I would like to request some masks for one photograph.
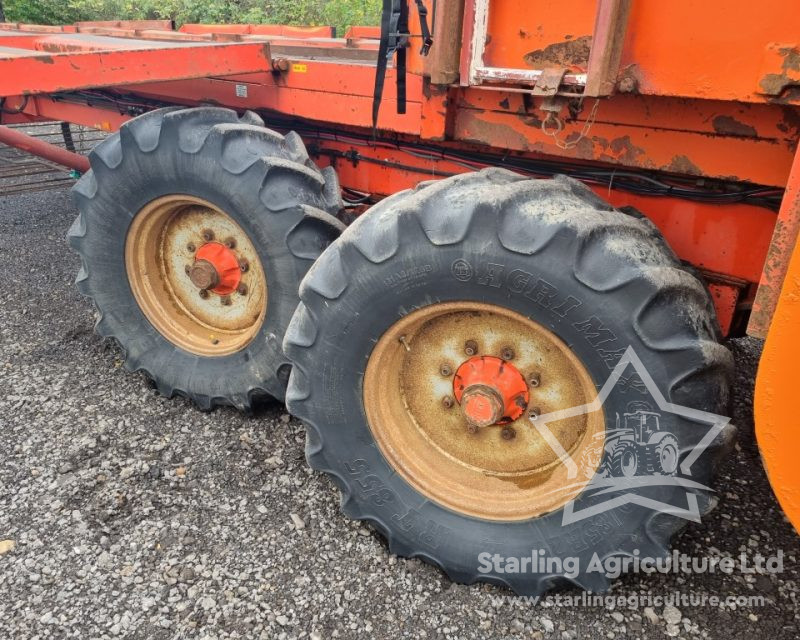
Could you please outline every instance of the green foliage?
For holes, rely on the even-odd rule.
[[[203,0],[199,2],[195,0],[3,0],[7,21],[46,24],[65,24],[85,20],[173,19],[178,25],[189,22],[204,23],[262,23],[308,25],[331,25],[336,27],[338,35],[342,36],[349,25],[374,25],[379,23],[382,0]]]

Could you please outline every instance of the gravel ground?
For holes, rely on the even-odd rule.
[[[93,333],[93,311],[72,286],[79,260],[65,246],[64,235],[76,213],[65,190],[0,198],[0,432],[0,635],[5,638],[180,638],[626,638],[631,637],[798,638],[798,538],[781,514],[764,475],[752,434],[752,382],[761,344],[748,338],[731,344],[738,362],[733,421],[740,427],[739,444],[718,478],[720,506],[699,525],[692,525],[675,541],[677,550],[694,556],[785,553],[783,573],[766,575],[723,574],[626,576],[614,584],[612,595],[687,593],[766,596],[763,607],[603,608],[534,605],[493,586],[455,586],[428,564],[391,556],[379,536],[363,525],[345,520],[338,512],[338,493],[326,478],[309,470],[303,460],[304,428],[278,405],[267,406],[251,418],[226,409],[204,414],[183,401],[159,398],[143,377],[123,371],[119,350]]]

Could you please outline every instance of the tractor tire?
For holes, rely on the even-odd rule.
[[[640,460],[639,448],[635,443],[624,441],[618,443],[613,452],[610,461],[611,476],[619,478],[631,478],[636,476],[640,471],[643,466]]]
[[[671,434],[667,434],[656,444],[647,446],[645,454],[647,461],[648,468],[652,473],[664,475],[672,475],[676,473],[678,467],[679,455],[679,444],[677,438]]]
[[[547,412],[554,384],[575,380],[558,388],[571,401],[594,396],[630,344],[670,402],[719,413],[727,406],[732,357],[718,342],[713,308],[705,287],[684,269],[650,222],[618,212],[581,183],[563,176],[535,181],[502,169],[488,169],[418,186],[381,201],[347,229],[315,263],[301,283],[299,305],[285,336],[284,349],[293,364],[286,400],[289,410],[307,425],[306,455],[310,466],[329,475],[342,492],[341,510],[349,517],[371,523],[388,541],[391,554],[420,558],[444,570],[452,580],[468,584],[479,580],[508,586],[519,594],[534,595],[565,582],[598,592],[610,585],[606,574],[587,571],[592,554],[667,557],[670,538],[686,521],[632,502],[597,510],[598,498],[568,484],[558,457],[540,444],[533,416]],[[522,417],[510,422],[508,414],[491,426],[476,425],[485,407],[508,407],[487,399],[480,411],[457,406],[451,394],[459,391],[457,378],[503,358],[497,376],[529,375],[529,401]],[[630,375],[624,384],[615,385],[600,411],[571,418],[577,426],[557,432],[576,461],[600,419],[600,434],[639,392]],[[530,558],[533,549],[551,556],[579,556],[579,575],[562,570],[509,572],[486,558]],[[720,431],[693,467],[693,480],[708,484],[715,464],[732,443],[733,427]],[[663,415],[663,424],[690,446],[708,431],[676,414]],[[674,486],[633,488],[652,499],[686,501],[685,489]],[[710,491],[694,490],[702,513],[713,507]],[[528,373],[539,356],[554,366]],[[566,494],[552,498],[553,477]],[[566,518],[567,504],[582,516]]]
[[[90,155],[91,169],[76,184],[72,193],[79,212],[67,239],[82,260],[76,286],[97,306],[96,332],[117,342],[123,350],[127,369],[146,373],[163,396],[187,396],[205,411],[222,404],[249,411],[255,399],[264,397],[283,400],[291,364],[281,351],[282,338],[296,305],[298,284],[313,262],[344,228],[334,216],[342,206],[337,177],[331,168],[320,172],[309,158],[298,134],[281,135],[265,128],[262,119],[249,111],[240,118],[233,110],[203,107],[158,109],[131,120],[95,148]],[[200,249],[212,252],[198,272]],[[203,272],[211,263],[213,272]]]

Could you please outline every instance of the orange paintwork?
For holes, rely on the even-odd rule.
[[[294,26],[271,24],[187,24],[182,25],[178,31],[185,33],[198,34],[225,33],[232,34],[267,35],[286,36],[300,38],[330,38],[334,36],[333,29],[328,26]]]
[[[761,207],[739,203],[721,205],[657,196],[646,196],[595,185],[594,190],[602,197],[616,206],[631,206],[643,212],[657,225],[675,251],[684,259],[708,271],[725,275],[748,282],[756,282],[760,276],[776,220],[776,214]],[[422,159],[399,149],[377,148],[372,151],[348,143],[325,140],[318,145],[325,149],[344,153],[354,150],[362,154],[369,155],[415,168],[402,170],[368,162],[353,163],[338,159],[334,165],[342,183],[360,191],[384,195],[415,186],[422,179],[429,179],[469,171],[470,167],[440,158]],[[331,161],[324,154],[315,160],[322,166]]]
[[[777,0],[766,4],[743,0],[700,2],[696,0],[671,0],[668,5],[660,2],[633,2],[621,62],[638,81],[638,91],[645,94],[752,102],[762,101],[766,92],[761,82],[771,68],[764,66],[770,55],[770,46],[776,44],[792,47],[800,46],[800,35],[796,2]],[[544,67],[543,60],[586,72],[590,39],[593,31],[596,0],[576,0],[566,3],[555,0],[496,0],[490,3],[485,64],[496,67],[530,69]],[[779,73],[780,63],[771,69]]]
[[[529,398],[529,389],[522,374],[512,364],[494,356],[480,356],[476,355],[463,362],[457,370],[453,380],[453,390],[456,401],[461,404],[465,415],[476,424],[485,423],[492,412],[492,406],[486,395],[479,393],[470,395],[462,402],[464,393],[469,389],[483,387],[490,388],[503,403],[501,417],[497,424],[512,422],[521,416],[528,404]]]
[[[773,489],[785,513],[796,529],[800,532],[800,465],[797,458],[800,453],[800,429],[798,425],[797,386],[797,364],[800,360],[800,340],[797,335],[800,328],[800,245],[795,244],[771,324],[759,365],[755,393],[755,414],[756,434],[763,461]],[[798,180],[787,189],[787,194],[796,209],[800,212],[800,174]]]
[[[211,290],[220,295],[227,295],[235,291],[241,281],[241,270],[239,262],[235,254],[224,244],[217,242],[207,242],[196,250],[195,261],[204,260],[213,266],[220,282]]]
[[[636,194],[594,184],[595,191],[616,206],[633,206],[648,215],[681,258],[704,270],[723,328],[731,327],[737,309],[750,303],[756,283],[760,284],[751,325],[761,335],[770,327],[756,388],[756,429],[767,469],[779,500],[796,527],[800,521],[800,469],[793,457],[800,448],[800,429],[795,428],[793,365],[800,359],[800,253],[796,241],[800,207],[800,161],[796,156],[800,131],[800,23],[796,0],[754,3],[749,0],[634,2],[622,36],[614,41],[595,18],[599,6],[611,7],[615,0],[490,0],[484,40],[470,37],[484,26],[473,21],[483,0],[464,0],[464,20],[447,35],[463,44],[450,61],[462,78],[433,87],[424,76],[428,66],[419,53],[419,25],[411,2],[411,29],[407,112],[396,114],[395,70],[390,68],[378,123],[381,136],[398,144],[369,144],[376,41],[374,28],[349,31],[347,39],[334,39],[329,27],[307,29],[252,25],[185,25],[179,33],[169,32],[163,21],[52,26],[0,24],[0,95],[7,98],[3,122],[58,118],[114,131],[129,116],[158,104],[217,104],[241,110],[256,109],[276,128],[296,128],[298,121],[318,162],[335,164],[343,186],[380,196],[390,194],[420,181],[479,168],[480,163],[460,163],[436,153],[457,150],[486,154],[488,164],[504,154],[624,172],[627,168],[693,177],[701,184],[712,178],[746,188],[749,183],[787,189],[780,213],[748,204],[718,204]],[[588,59],[598,52],[620,54],[603,81],[621,91],[599,102],[595,121],[585,129],[594,99],[558,112],[564,126],[560,145],[541,131],[543,98],[530,96],[537,71],[557,65],[573,76],[565,92],[575,96],[576,76],[589,72]],[[60,102],[47,93],[99,87],[126,97],[122,108]],[[473,68],[511,70],[513,75],[472,75]],[[439,145],[425,157],[411,151],[418,142]],[[591,52],[590,42],[614,43]],[[329,131],[317,137],[312,130],[316,123]],[[774,318],[769,315],[783,285]],[[361,136],[354,143],[346,137],[356,132]],[[432,17],[433,2],[424,0]]]
[[[363,38],[368,39],[380,39],[380,27],[376,26],[355,26],[355,25],[348,28],[344,35],[345,39],[359,39]]]
[[[738,103],[722,100],[691,100],[666,96],[617,95],[600,103],[596,121],[576,147],[563,150],[541,132],[541,98],[529,99],[513,91],[429,86],[420,75],[409,75],[407,114],[396,114],[394,69],[389,69],[378,127],[401,134],[409,145],[419,138],[441,142],[444,148],[465,148],[477,153],[486,148],[525,151],[529,157],[569,157],[582,162],[604,162],[609,166],[654,169],[783,187],[788,176],[800,131],[800,112],[792,105]],[[286,60],[285,71],[228,75],[224,78],[202,78],[153,83],[137,68],[120,67],[117,72],[135,75],[138,84],[121,87],[122,92],[162,102],[192,105],[214,103],[240,109],[251,108],[358,130],[368,122],[373,90],[373,66],[351,58],[370,53],[343,40],[254,35],[250,25],[230,25],[221,31],[214,25],[190,26],[176,36],[183,38],[268,38]],[[646,197],[597,186],[598,192],[618,206],[634,206],[649,215],[681,257],[707,271],[719,288],[718,309],[723,326],[729,326],[739,297],[760,279],[776,216],[763,208],[739,204],[721,206],[663,197]],[[469,167],[440,158],[428,162],[403,150],[325,142],[324,146],[342,153],[355,151],[378,162],[399,162],[403,168],[367,162],[337,163],[343,185],[384,196],[412,185],[421,178],[466,171]],[[156,47],[147,37],[163,38],[171,35],[154,29],[131,30],[127,24],[74,26],[85,33],[68,35],[70,28],[13,30],[0,28],[0,40],[31,51],[58,50],[71,46],[81,49],[81,55],[101,55],[94,50],[104,47],[131,61]],[[60,118],[113,130],[127,117],[114,111],[56,102],[42,95],[30,100],[24,110],[26,117]],[[92,68],[87,58],[69,55],[78,88]],[[588,112],[588,103],[575,121],[567,119],[561,136],[568,141],[581,130]],[[541,45],[567,23],[556,16],[534,36]],[[335,59],[318,60],[310,54],[317,47],[325,47],[327,56],[339,51]],[[7,105],[21,105],[21,97],[10,97]],[[505,11],[503,3],[492,4],[499,8],[492,21]],[[500,44],[492,37],[486,55]],[[197,63],[213,69],[213,61],[202,59]],[[177,57],[172,54],[163,60],[172,66]],[[116,37],[97,37],[97,32],[111,33]],[[30,77],[19,76],[19,81],[29,83]]]
[[[763,269],[748,326],[748,334],[762,338],[766,336],[788,267],[789,261],[800,234],[800,150],[795,158],[769,247],[764,263]]]
[[[97,86],[204,76],[214,66],[222,75],[260,70],[270,65],[269,45],[260,43],[224,44],[198,43],[149,43],[149,47],[131,45],[123,47],[120,43],[99,44],[83,34],[66,34],[43,39],[34,51],[13,49],[6,51],[0,50],[0,96],[12,96],[21,94],[58,92]],[[5,39],[0,31],[0,47]]]

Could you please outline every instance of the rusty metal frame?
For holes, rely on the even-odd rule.
[[[779,300],[784,283],[800,232],[800,148],[797,149],[783,198],[755,298],[747,330],[748,335],[763,338],[767,337],[773,315]]]
[[[542,70],[530,70],[494,67],[485,65],[483,58],[486,44],[490,0],[466,0],[464,28],[464,42],[469,43],[462,56],[462,65],[461,82],[462,86],[474,86],[486,83],[516,83],[534,86],[542,75]],[[562,84],[580,87],[586,84],[586,74],[577,74],[567,73],[562,80]]]
[[[486,47],[486,31],[517,35],[516,16],[503,13],[504,6],[487,0],[445,0],[453,15],[464,19],[434,23],[439,38],[460,28],[465,36],[443,59],[426,61],[410,48],[406,114],[395,114],[395,82],[388,82],[379,128],[411,143],[422,140],[476,152],[504,149],[507,153],[624,167],[765,185],[774,193],[786,184],[800,132],[800,112],[782,96],[780,102],[766,97],[732,99],[724,78],[720,90],[699,100],[685,100],[687,92],[662,79],[664,90],[645,73],[631,71],[628,57],[643,43],[637,38],[624,39],[629,14],[631,28],[653,28],[653,16],[628,0],[598,0],[594,17],[588,7],[563,7],[570,19],[581,17],[583,33],[592,33],[593,43],[579,63],[566,62],[558,69],[512,69],[500,80],[475,77],[476,68],[499,69],[517,64],[518,58],[504,57]],[[341,131],[365,131],[371,106],[376,48],[373,31],[351,32],[349,39],[256,33],[250,26],[205,26],[178,32],[166,30],[163,22],[124,23],[116,22],[58,26],[0,25],[0,46],[7,42],[6,59],[0,54],[0,95],[5,95],[2,124],[56,118],[114,131],[126,119],[155,106],[217,104],[239,110],[256,109],[268,117],[292,118]],[[662,228],[679,255],[699,267],[743,280],[742,286],[720,285],[718,307],[725,306],[728,321],[742,298],[752,299],[777,218],[771,211],[742,204],[696,206],[663,197],[640,203],[630,193],[618,198],[610,191],[603,195],[618,205],[640,206]],[[581,142],[561,148],[542,131],[539,109],[542,98],[529,95],[537,90],[570,95],[613,93],[622,59],[642,89],[641,95],[629,89],[602,103],[599,117],[587,128],[587,111],[564,118],[563,137]],[[389,194],[420,179],[420,172],[402,170],[417,163],[415,156],[383,149],[365,152],[359,167],[339,166],[344,185],[378,194]],[[445,161],[425,164],[438,175],[465,169],[460,165]],[[787,242],[782,212],[772,251]],[[214,51],[234,54],[221,61],[195,54]],[[568,64],[586,74],[565,73],[566,83],[556,80]],[[153,61],[155,72],[139,63],[147,56]],[[68,62],[73,67],[60,74],[53,68]],[[727,239],[724,247],[711,239],[721,234]],[[484,51],[496,67],[484,66]],[[86,91],[87,87],[109,87],[104,91]],[[488,24],[490,5],[497,11]],[[459,71],[461,85],[451,84]],[[269,46],[271,56],[257,53]],[[390,156],[395,164],[382,166]]]
[[[593,97],[608,96],[615,92],[632,0],[599,0],[597,10],[588,66],[586,85],[584,89],[584,96]]]
[[[607,96],[614,92],[632,0],[599,0],[596,13],[594,36],[587,73],[564,73],[560,83],[573,91],[583,88],[583,96]],[[490,0],[467,0],[466,18],[464,25],[464,41],[468,43],[462,68],[461,86],[474,86],[486,83],[515,83],[535,86],[544,75],[546,70],[534,69],[529,70],[488,66],[483,62],[487,36]]]

